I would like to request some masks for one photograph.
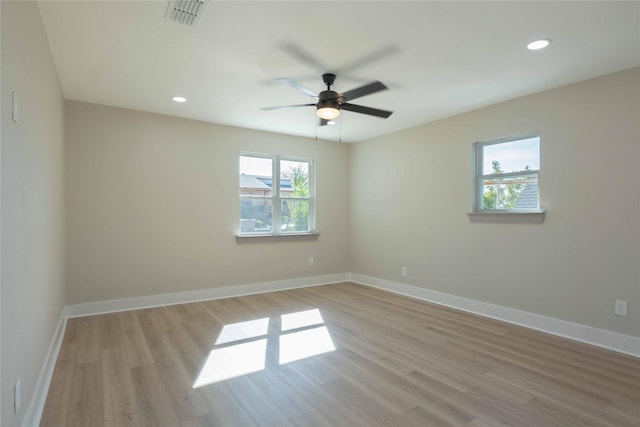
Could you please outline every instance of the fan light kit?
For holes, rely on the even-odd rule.
[[[386,119],[394,112],[352,104],[348,102],[357,98],[388,89],[382,82],[375,81],[343,93],[338,93],[330,89],[335,81],[337,75],[330,73],[326,73],[321,76],[327,89],[317,94],[313,91],[301,85],[294,80],[289,78],[278,78],[276,80],[286,84],[304,94],[317,100],[316,103],[289,105],[261,108],[264,110],[270,110],[288,108],[315,106],[317,115],[320,119],[320,126],[335,124],[334,120],[340,116],[342,110],[344,110],[373,116]]]
[[[324,101],[322,100],[318,102],[316,115],[325,120],[333,120],[340,116],[340,112],[338,103],[336,102]]]
[[[531,42],[526,46],[530,50],[539,50],[545,48],[550,45],[551,41],[550,39],[542,39]]]

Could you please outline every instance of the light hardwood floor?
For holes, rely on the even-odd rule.
[[[69,320],[42,418],[42,426],[254,426],[475,426],[640,426],[640,359],[355,284],[345,283],[287,291],[79,318]],[[312,315],[307,322],[290,326],[288,314],[304,312]],[[229,372],[255,371],[224,380]],[[285,363],[315,351],[326,352]],[[314,341],[294,347],[310,335]]]

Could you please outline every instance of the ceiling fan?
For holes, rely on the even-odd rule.
[[[342,110],[354,112],[369,115],[386,119],[394,112],[353,104],[352,105],[349,101],[384,90],[388,89],[382,82],[375,81],[342,93],[334,92],[331,88],[335,81],[337,75],[330,73],[326,73],[321,76],[328,89],[317,94],[311,90],[301,85],[294,80],[289,78],[277,78],[275,80],[286,84],[300,92],[317,100],[316,103],[289,105],[269,107],[262,108],[262,110],[273,110],[277,109],[316,106],[316,113],[320,120],[320,125],[323,126],[328,124],[340,116]]]

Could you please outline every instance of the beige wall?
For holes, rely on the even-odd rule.
[[[2,426],[18,426],[23,418],[61,313],[64,301],[64,104],[57,74],[53,63],[36,2],[2,2],[1,91],[2,114],[1,181],[1,259],[2,269],[1,274],[2,382],[1,386]],[[15,416],[13,409],[13,385],[19,377],[22,381],[22,408]],[[13,123],[11,119],[11,91],[18,93],[20,123]]]
[[[629,335],[640,336],[640,142],[640,69],[634,69],[533,95],[353,145],[350,152],[350,271],[522,310]],[[466,214],[471,209],[471,189],[472,142],[538,130],[541,135],[541,204],[549,209],[543,225],[470,223]],[[629,317],[614,316],[616,298],[629,301]],[[400,277],[403,264],[408,267],[408,278]]]
[[[640,70],[636,69],[545,92],[353,145],[308,140],[78,102],[67,102],[67,300],[69,304],[351,271],[640,337],[640,224],[640,182],[633,172],[639,163]],[[318,166],[318,240],[238,243],[234,236],[237,229],[237,156],[240,151],[269,152],[315,158]],[[466,215],[471,205],[471,142],[537,130],[542,134],[541,203],[550,210],[543,225],[471,224]],[[629,300],[628,318],[613,315],[614,299]],[[406,265],[410,275],[403,281],[399,267]],[[316,257],[316,266],[307,266],[308,255]]]
[[[224,126],[172,117],[84,103],[66,101],[67,134],[67,304],[210,288],[300,277],[348,272],[348,145],[332,142],[318,141]],[[241,151],[281,154],[310,158],[316,160],[317,194],[317,228],[320,234],[317,240],[294,240],[278,241],[259,239],[238,243],[235,237],[239,227],[238,156]],[[315,266],[308,266],[308,256],[315,256]]]

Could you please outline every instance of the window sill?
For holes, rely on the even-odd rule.
[[[298,240],[302,241],[317,240],[320,233],[314,232],[308,232],[306,233],[294,233],[272,234],[253,234],[249,233],[239,234],[236,235],[236,241],[239,242],[262,241],[293,241]]]
[[[544,208],[539,211],[516,211],[512,210],[508,211],[494,211],[470,212],[467,214],[471,223],[518,223],[541,224],[544,222],[546,211]]]

